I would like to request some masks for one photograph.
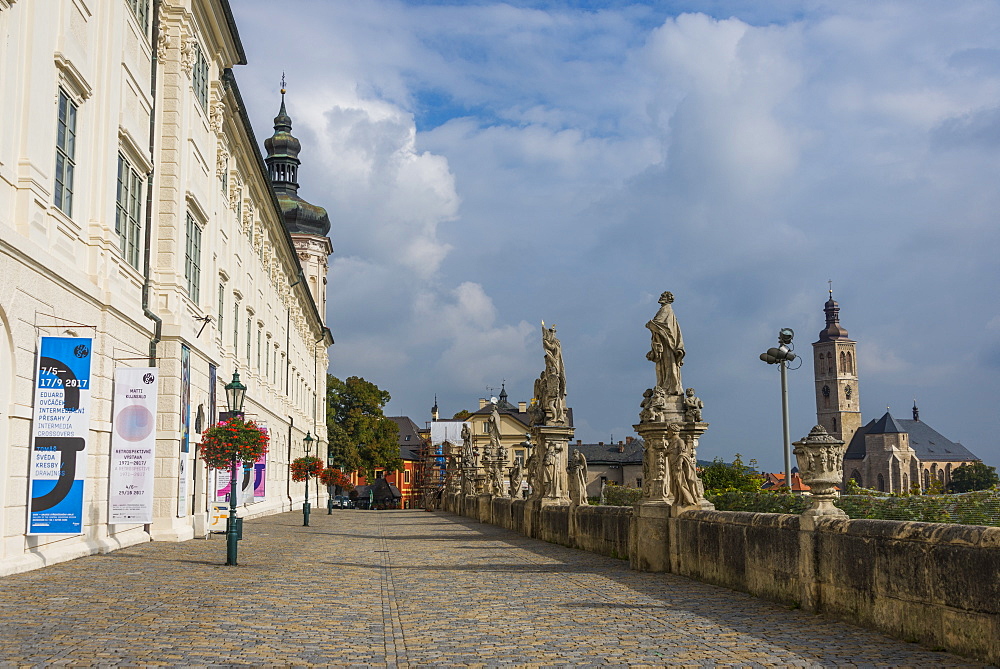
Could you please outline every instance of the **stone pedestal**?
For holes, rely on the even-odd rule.
[[[569,504],[568,474],[567,469],[569,443],[574,434],[574,428],[565,426],[539,425],[532,428],[533,439],[537,445],[536,452],[540,460],[539,469],[541,481],[540,489],[536,497],[542,500],[547,500],[545,504]]]
[[[493,496],[488,494],[481,494],[476,497],[477,502],[477,512],[476,516],[479,521],[486,523],[492,523],[492,502]]]
[[[667,463],[667,422],[645,422],[633,426],[645,444],[643,459],[643,478],[641,504],[653,503],[666,504],[672,500],[670,492],[670,481]]]
[[[638,571],[667,572],[671,571],[669,531],[671,508],[665,501],[645,501],[635,505],[631,524],[629,540],[630,547],[629,554],[630,567]]]

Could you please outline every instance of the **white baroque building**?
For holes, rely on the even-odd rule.
[[[264,496],[240,511],[248,517],[301,507],[304,486],[290,482],[288,463],[303,454],[306,431],[318,438],[319,454],[325,450],[325,377],[332,338],[324,322],[327,257],[331,252],[327,225],[290,229],[252,131],[231,68],[246,62],[228,0],[0,0],[0,287],[0,575],[151,540],[177,541],[206,536],[216,486],[197,455],[200,433],[226,409],[223,387],[237,370],[248,388],[245,413],[266,425],[271,437]],[[39,336],[93,337],[91,395],[82,534],[61,536],[28,536],[26,523]],[[152,524],[108,524],[108,501],[114,370],[119,367],[158,367],[159,381],[155,421],[155,480]]]

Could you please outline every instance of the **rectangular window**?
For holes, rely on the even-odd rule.
[[[240,304],[238,300],[234,302],[234,317],[233,322],[234,326],[233,337],[233,346],[234,356],[238,355],[239,337],[239,330],[238,330],[240,310]]]
[[[220,335],[223,332],[224,324],[225,294],[225,283],[220,283],[218,289],[218,309],[217,328]]]
[[[407,470],[404,473],[404,483],[410,483],[410,472],[411,471]]]
[[[149,24],[149,13],[150,5],[149,0],[127,0],[127,3],[135,16],[144,33],[148,32]]]
[[[252,322],[252,318],[247,318],[247,327],[246,350],[246,358],[247,364],[249,367],[251,360],[251,344]]]
[[[271,363],[270,365],[271,355],[271,348],[269,342],[265,349],[265,378],[270,379],[270,371]]]
[[[200,301],[200,261],[201,239],[202,232],[192,215],[187,213],[187,228],[185,258],[185,276],[189,296],[196,304]]]
[[[118,168],[116,218],[115,226],[119,239],[121,252],[126,261],[133,267],[139,270],[140,254],[142,186],[142,180],[139,173],[120,153],[118,159]]]
[[[256,353],[257,369],[259,374],[261,366],[261,357],[262,351],[261,347],[262,335],[262,327],[259,326],[257,332]]]
[[[192,82],[194,91],[197,98],[202,107],[207,110],[208,104],[208,63],[202,50],[199,44],[194,44],[195,58],[192,73]]]
[[[58,106],[57,141],[54,204],[68,216],[72,215],[73,186],[75,163],[75,149],[77,106],[67,95],[64,91],[60,90]]]

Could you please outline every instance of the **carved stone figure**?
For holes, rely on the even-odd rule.
[[[695,506],[704,498],[703,484],[697,475],[695,458],[692,447],[680,436],[680,424],[673,423],[668,426],[667,437],[667,447],[670,475],[670,487],[674,497],[674,504],[680,506]]]
[[[523,470],[519,459],[510,470],[509,475],[509,493],[510,497],[515,499],[520,498],[523,481]]]
[[[704,406],[702,400],[694,395],[695,391],[694,388],[687,388],[684,399],[685,415],[685,420],[691,422],[701,422],[702,418],[702,410]]]
[[[573,458],[568,468],[569,478],[569,490],[571,502],[578,505],[584,505],[587,503],[586,494],[586,490],[588,474],[588,467],[586,458],[578,449],[574,449],[573,454]]]
[[[683,396],[680,368],[683,364],[685,350],[681,331],[671,305],[675,301],[671,292],[663,292],[659,300],[661,307],[655,316],[645,325],[651,331],[651,349],[646,357],[656,365],[656,385],[664,389],[667,395]]]
[[[528,495],[532,498],[537,498],[541,496],[542,492],[539,467],[540,460],[536,452],[532,452],[529,456],[526,462],[527,478],[530,490]]]
[[[644,399],[641,403],[640,420],[641,423],[655,422],[664,422],[667,418],[667,408],[666,391],[661,387],[657,387],[645,390],[643,395]]]
[[[546,423],[560,425],[566,423],[566,380],[561,347],[561,343],[556,336],[556,329],[554,325],[546,328],[543,320],[542,325],[542,340],[545,364],[545,369],[536,386],[536,396],[539,400],[545,413]]]
[[[564,492],[560,486],[560,478],[557,471],[558,455],[563,451],[563,446],[557,442],[551,441],[547,443],[543,461],[542,474],[542,495],[552,497],[561,497]]]

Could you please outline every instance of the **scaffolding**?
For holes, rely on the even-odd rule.
[[[429,439],[422,444],[419,454],[419,459],[416,471],[416,480],[419,497],[418,504],[421,508],[426,508],[428,499],[437,498],[447,483],[449,473],[447,465],[451,444],[447,442],[440,444],[435,444]]]

